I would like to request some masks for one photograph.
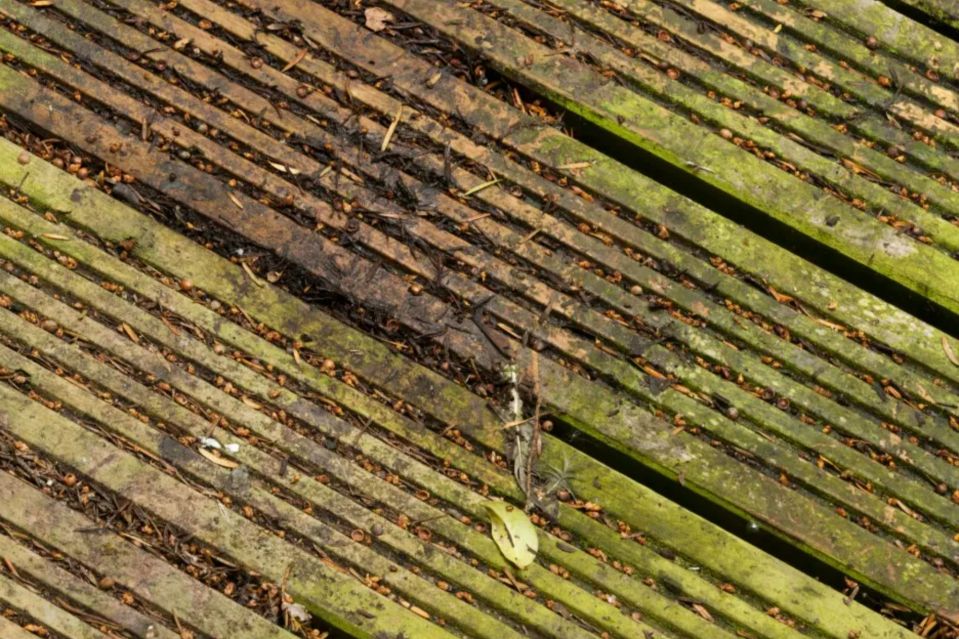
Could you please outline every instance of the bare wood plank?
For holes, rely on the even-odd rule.
[[[57,605],[13,580],[5,575],[0,574],[0,602],[21,610],[46,627],[71,639],[106,639],[107,635],[92,627]]]
[[[428,116],[420,114],[411,120],[411,126],[440,143],[449,144],[466,157],[482,160],[498,174],[502,174],[532,190],[544,190],[544,196],[580,215],[582,220],[622,237],[630,235],[628,226],[599,207],[584,206],[582,199],[569,197],[568,192],[474,144],[466,138],[429,120]],[[304,99],[299,96],[300,84],[267,66],[255,69],[247,64],[245,55],[207,33],[147,3],[136,0],[121,0],[131,11],[149,18],[164,29],[190,41],[211,55],[218,54],[237,71],[282,89],[289,98],[338,120],[350,114],[314,93]],[[478,196],[507,213],[599,261],[648,287],[663,287],[662,279],[593,238],[572,230],[559,219],[533,210],[522,201],[498,190],[486,190]],[[792,354],[780,339],[774,347],[766,333],[758,330],[746,332],[743,326],[712,300],[680,286],[659,290],[688,310],[700,314],[727,332],[762,348],[788,366],[801,369],[809,359],[802,353]],[[399,106],[394,99],[352,82],[345,82],[318,60],[302,60],[297,68],[314,72],[321,81],[333,83],[386,115],[397,112]],[[876,407],[874,390],[857,379],[849,377],[831,384],[831,368],[818,367],[811,375],[837,392],[857,394],[864,405],[881,410],[886,419],[909,428],[894,405],[884,404]],[[562,270],[563,277],[582,277],[578,283],[616,307],[619,312],[627,315],[649,307],[631,296],[625,296],[588,273],[578,276]],[[204,5],[204,12],[241,37],[253,38],[254,27],[215,6]],[[278,55],[292,58],[298,54],[296,48],[273,36],[257,34],[257,41]],[[667,259],[688,272],[696,272],[695,264],[675,253],[658,253],[660,247],[643,245],[642,249]],[[681,335],[692,343],[702,334],[680,322],[670,322],[661,328]],[[377,122],[361,117],[359,122],[374,138],[384,130]],[[476,223],[484,234],[498,233],[498,226],[486,219]],[[411,148],[408,156],[420,164],[429,164],[431,158]],[[538,259],[523,246],[516,252],[528,259]],[[449,171],[460,179],[471,174],[456,168]],[[711,349],[711,355],[723,360],[722,350]],[[947,428],[938,432],[948,439],[954,434]],[[786,321],[789,327],[800,330],[793,322]],[[440,158],[437,171],[445,170]],[[396,152],[405,153],[402,144]]]
[[[689,10],[717,21],[742,34],[759,35],[758,43],[784,53],[793,63],[814,67],[816,75],[845,88],[874,106],[883,108],[929,131],[949,133],[944,138],[955,144],[956,127],[943,118],[937,118],[933,113],[938,106],[955,113],[959,110],[959,97],[953,87],[940,84],[918,73],[898,59],[884,55],[867,47],[866,38],[856,41],[847,33],[833,29],[829,24],[828,9],[823,14],[801,15],[793,10],[781,11],[770,0],[758,0],[749,7],[760,15],[765,14],[782,26],[778,32],[750,19],[749,13],[736,16],[711,0],[693,0],[689,5]],[[817,45],[815,50],[806,50],[792,34]],[[880,75],[892,81],[879,83]],[[905,98],[913,95],[914,101]],[[858,69],[863,75],[854,72]]]
[[[0,536],[0,557],[12,563],[18,572],[27,575],[47,588],[60,594],[65,598],[80,605],[100,617],[107,619],[137,636],[145,636],[150,626],[157,639],[179,639],[177,634],[134,608],[124,605],[103,591],[61,568],[5,536]]]

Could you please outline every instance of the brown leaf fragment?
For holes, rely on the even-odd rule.
[[[134,343],[139,343],[139,339],[138,335],[134,332],[132,328],[125,323],[121,323],[121,328]]]
[[[772,295],[777,302],[781,304],[789,303],[795,300],[793,297],[779,292],[771,286],[766,287],[771,296]]]
[[[395,17],[389,12],[379,8],[371,7],[364,10],[365,22],[365,26],[372,31],[377,32],[384,30],[387,26],[387,23],[395,21]]]
[[[698,603],[693,603],[692,607],[695,612],[704,619],[709,622],[713,622],[715,620],[711,614],[705,607]]]

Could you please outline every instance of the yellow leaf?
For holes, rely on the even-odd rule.
[[[489,501],[483,505],[490,514],[493,539],[506,559],[521,569],[529,565],[534,561],[538,548],[538,537],[536,528],[522,510],[508,503],[496,501]]]

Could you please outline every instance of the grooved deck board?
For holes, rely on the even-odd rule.
[[[363,13],[334,2],[60,0],[54,5],[0,0],[0,108],[2,132],[30,149],[0,140],[0,416],[0,493],[32,507],[0,516],[0,555],[19,572],[0,570],[0,600],[66,636],[93,636],[107,628],[136,637],[150,623],[161,636],[290,636],[298,630],[283,606],[302,604],[325,626],[362,637],[639,637],[907,637],[910,631],[591,458],[568,435],[582,432],[672,483],[744,519],[916,613],[959,623],[959,416],[957,340],[567,135],[549,107],[520,85],[561,100],[660,157],[770,214],[952,311],[958,234],[950,115],[959,103],[951,82],[916,72],[886,41],[858,43],[844,13],[824,16],[761,0],[736,10],[710,2],[673,3],[488,0],[482,3],[382,2],[394,15],[382,33],[363,28]],[[557,421],[567,435],[542,434],[539,558],[526,570],[511,569],[489,537],[485,500],[525,501],[510,464],[516,426],[506,426],[504,366],[518,370],[526,417]],[[269,607],[238,607],[214,569],[198,575],[171,541],[185,535],[209,563],[272,598]],[[487,86],[466,81],[462,63],[442,56],[449,49],[505,74]],[[64,597],[45,622],[27,604],[37,587]],[[818,61],[808,76],[756,52],[766,47],[801,66]],[[107,571],[96,559],[107,546],[124,558]],[[232,447],[211,461],[204,436]],[[896,76],[893,98],[869,73]],[[78,523],[56,531],[57,516]]]
[[[498,69],[610,132],[822,244],[836,250],[956,313],[959,307],[953,283],[959,270],[948,239],[940,243],[920,227],[914,240],[860,212],[854,202],[862,202],[866,210],[884,211],[883,195],[864,193],[870,190],[858,168],[847,169],[842,164],[825,160],[801,145],[701,95],[695,104],[683,104],[683,86],[661,79],[662,88],[643,86],[660,94],[651,95],[605,77],[600,70],[563,55],[484,14],[464,6],[444,5],[440,8],[425,0],[400,0],[391,4],[480,54]],[[754,40],[775,50],[786,47],[777,35],[736,17],[711,3],[693,2],[688,10],[699,10],[708,18],[731,20]],[[893,105],[916,124],[950,140],[952,126],[941,122],[909,100],[892,95]],[[849,83],[870,106],[883,105],[886,92],[882,87],[854,77]],[[816,175],[826,186],[793,177],[795,171]],[[287,15],[304,13],[302,7],[292,2],[281,4]],[[842,80],[846,70],[828,70],[823,77]],[[940,226],[951,236],[956,228],[947,222]],[[692,120],[679,114],[687,109],[697,115]],[[786,49],[804,59],[803,48]],[[771,166],[768,160],[784,161],[786,166]],[[676,102],[681,110],[670,109],[666,102]],[[733,135],[727,142],[722,133],[725,129]],[[814,61],[805,59],[798,64],[807,67]],[[854,190],[846,196],[852,182]]]
[[[112,334],[94,326],[91,311],[104,313],[130,327],[140,340],[157,340],[158,346],[166,344],[199,365],[215,366],[237,384],[255,393],[253,401],[269,400],[285,407],[293,414],[317,418],[315,410],[307,410],[302,401],[276,387],[281,392],[274,397],[269,384],[244,367],[218,358],[201,343],[174,333],[161,321],[108,293],[94,281],[87,280],[10,238],[0,238],[4,258],[38,275],[75,299],[83,299],[90,305],[86,319],[55,300],[44,301],[44,295],[10,275],[4,276],[1,285],[4,293],[26,307],[45,310],[68,334],[81,333],[102,348],[153,375],[203,402],[212,402],[216,400],[176,367],[167,370],[157,356],[145,351],[114,326]],[[648,534],[679,548],[689,545],[693,561],[721,575],[738,565],[751,565],[742,575],[743,587],[753,588],[767,597],[774,596],[778,605],[803,617],[811,613],[810,602],[815,598],[823,608],[819,614],[828,614],[833,621],[819,620],[815,622],[830,635],[840,637],[849,631],[848,612],[839,595],[803,577],[793,570],[766,558],[760,561],[765,566],[759,570],[753,559],[746,559],[751,553],[747,546],[701,521],[697,522],[679,509],[648,493],[625,491],[619,501],[609,496],[603,506],[616,516],[642,523]],[[168,311],[195,323],[196,328],[205,326],[218,332],[219,337],[234,347],[242,347],[262,361],[274,362],[292,373],[300,369],[296,361],[288,352],[272,347],[239,328],[231,329],[212,311],[194,302],[84,242],[79,236],[69,241],[53,239],[71,231],[61,225],[51,223],[10,203],[2,207],[5,222],[26,230],[38,240],[55,242],[73,258],[96,269],[101,275],[119,283],[142,298],[160,301]],[[193,278],[198,288],[213,290],[218,286],[236,290],[236,283],[246,276],[240,268],[225,263],[218,268],[204,260],[202,250],[135,214],[127,212],[101,195],[75,185],[78,190],[73,199],[94,198],[85,206],[71,205],[71,221],[90,232],[99,227],[104,234],[138,238],[136,252],[157,267],[178,277]],[[606,527],[575,511],[564,506],[558,518],[563,526],[585,535],[615,556],[621,553],[633,564],[675,584],[685,592],[694,593],[716,614],[727,615],[765,636],[791,636],[792,630],[743,601],[731,597],[687,570],[632,542],[624,542],[618,534],[601,533]],[[164,435],[140,424],[136,419],[125,418],[108,406],[85,396],[71,385],[5,347],[0,353],[4,367],[28,372],[39,391],[62,397],[72,412],[84,413],[131,437],[139,448],[160,458],[168,457],[186,472],[196,473],[197,479],[204,477],[215,486],[223,486],[210,476],[218,470],[196,456],[181,457],[164,450]],[[186,428],[191,422],[199,422],[194,428],[202,429],[203,422],[168,399],[150,397],[150,391],[109,368],[100,368],[75,346],[57,344],[57,338],[3,311],[3,332],[19,342],[34,344],[60,365],[69,367],[104,389],[135,400],[147,414],[160,415]],[[296,322],[306,319],[323,320],[315,313],[292,311],[291,315],[276,317],[277,310],[296,303],[290,298],[275,299],[276,293],[250,284],[242,288],[250,298],[241,302],[248,311],[280,325],[286,324],[286,330],[323,335],[344,350],[340,353],[329,351],[331,355],[350,357],[351,351],[363,357],[382,349],[369,344],[362,350],[350,345],[352,340],[343,339],[344,326],[335,332],[333,324],[324,329],[318,324],[296,326]],[[388,424],[393,420],[395,432],[419,441],[430,450],[444,450],[443,441],[416,431],[415,426],[408,425],[409,431],[401,431],[403,420],[376,404],[360,400],[361,395],[338,383],[339,389],[330,389],[330,379],[323,375],[306,374],[305,379],[329,396],[375,419],[377,424]],[[590,564],[596,560],[578,555],[571,556],[568,550],[552,550],[548,545],[543,552],[552,561],[560,561],[584,575],[597,579],[629,601],[646,601],[650,615],[664,615],[672,624],[681,623],[675,604],[648,598],[613,573],[604,577],[593,573]],[[344,423],[329,432],[345,441],[357,443],[371,459],[387,464],[401,463],[375,437],[366,436],[358,426],[346,431]],[[297,439],[276,435],[272,441],[292,455],[311,457],[318,462],[323,454],[341,479],[348,480],[353,471],[320,448]],[[593,499],[601,499],[606,484],[622,484],[622,479],[611,475],[606,479],[598,466],[594,468],[587,466],[575,480],[574,489]],[[396,469],[416,479],[418,483],[464,507],[471,499],[446,481],[431,480],[426,470],[416,471],[404,463]],[[547,446],[550,461],[558,464],[560,459],[570,456],[574,465],[596,465],[591,460],[564,447],[559,441],[551,440]],[[434,409],[456,415],[450,408],[463,404],[452,400],[463,392],[434,378],[433,393],[449,397],[450,401]],[[332,495],[317,491],[323,486],[301,478],[297,483],[299,494],[329,506]],[[266,427],[269,422],[256,417],[249,406],[234,400],[230,414],[238,419],[247,414],[241,423]],[[493,487],[515,497],[516,490],[507,472],[487,472],[488,480]],[[420,513],[427,525],[450,538],[460,539],[462,535],[441,522],[428,510]],[[893,627],[884,627],[872,613],[854,608],[853,612],[877,632],[897,634]],[[495,423],[495,419],[481,403],[471,407],[479,423]],[[254,469],[266,462],[253,462],[258,454],[243,443],[240,458]],[[406,379],[422,393],[424,388],[417,378],[426,372],[413,370],[396,375]],[[560,589],[553,592],[572,610],[578,599]],[[501,437],[498,431],[490,429],[482,438],[494,446]],[[381,355],[393,366],[404,365],[396,356],[384,351]],[[397,505],[404,503],[402,499],[387,492],[379,497]],[[530,575],[534,584],[549,587],[549,579]],[[423,402],[424,398],[412,390],[403,394],[411,400]],[[460,452],[460,464],[469,469],[474,464]],[[486,558],[495,561],[497,556],[487,541]],[[371,362],[372,370],[385,371],[384,362]],[[230,405],[217,402],[208,406],[225,411]],[[290,512],[285,515],[292,523],[301,518]],[[218,435],[224,443],[231,441],[226,433]],[[45,178],[35,183],[51,185],[51,181]],[[39,169],[38,159],[31,162],[33,170]],[[365,526],[369,529],[375,520],[366,519]],[[408,542],[397,547],[410,551]],[[63,203],[49,202],[55,210]],[[68,201],[73,191],[63,191]],[[445,574],[456,574],[447,566]],[[24,530],[32,527],[21,521]],[[16,414],[27,413],[26,406]],[[697,636],[699,629],[687,636]],[[690,620],[699,618],[687,613]],[[358,333],[352,339],[363,339]],[[358,361],[357,372],[363,371]],[[310,531],[310,526],[298,530]],[[21,188],[29,188],[26,181]],[[637,511],[636,504],[644,506]],[[225,265],[228,271],[220,272]],[[365,485],[359,481],[357,488]],[[307,488],[304,481],[314,488]]]

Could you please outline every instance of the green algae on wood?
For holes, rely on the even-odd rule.
[[[755,265],[775,263],[775,268],[762,270],[757,276],[817,307],[818,312],[871,333],[904,353],[917,355],[917,361],[933,366],[939,374],[959,380],[959,374],[938,346],[937,334],[902,312],[878,300],[735,225],[707,209],[694,204],[574,140],[517,115],[516,111],[470,86],[442,77],[432,90],[425,88],[433,68],[414,59],[403,59],[403,66],[394,65],[393,84],[441,109],[456,113],[471,125],[554,167],[585,160],[591,165],[569,178],[600,192],[627,208],[639,208],[640,213],[745,270],[755,270]],[[367,70],[378,74],[390,61],[404,56],[403,52],[384,40],[371,38],[334,14],[323,14],[323,21],[304,16],[314,38],[345,55],[354,56],[361,67],[369,56]],[[812,323],[791,308],[766,303],[762,310],[793,329],[793,321],[807,322],[806,338],[814,341],[827,340],[829,353],[838,358],[866,357],[867,367],[883,369],[883,363],[871,353],[849,348],[849,342]],[[751,307],[764,300],[756,291],[717,272],[704,278],[732,299],[746,298]],[[339,76],[339,81],[362,99],[369,100],[363,90]],[[675,252],[666,254],[684,269],[695,268],[695,263],[676,259]],[[261,8],[282,20],[288,13],[265,5]],[[198,9],[212,9],[202,0],[186,0]],[[593,206],[589,213],[592,218],[605,212]],[[280,3],[282,8],[292,10],[296,3]],[[656,255],[656,245],[641,247]],[[334,82],[338,79],[322,75],[324,81]],[[350,37],[339,36],[340,31],[350,33]],[[624,233],[618,229],[610,231],[617,235]]]
[[[496,0],[495,4],[502,5],[559,40],[587,47],[598,61],[659,96],[661,100],[672,102],[702,118],[713,127],[723,127],[731,134],[750,140],[801,170],[809,171],[839,188],[850,198],[861,197],[872,209],[880,209],[904,219],[913,220],[938,244],[952,252],[959,246],[959,229],[935,211],[929,211],[856,174],[844,164],[852,161],[873,170],[883,178],[906,185],[912,190],[926,195],[931,203],[940,205],[948,211],[959,211],[959,196],[929,177],[908,171],[893,159],[839,133],[828,123],[798,111],[727,73],[702,62],[699,58],[668,46],[642,31],[628,28],[625,23],[591,5],[584,5],[578,0],[553,0],[572,14],[644,51],[649,49],[647,42],[659,44],[667,51],[656,50],[672,64],[680,63],[680,69],[728,97],[743,101],[744,105],[790,131],[803,136],[800,142],[711,99],[705,94],[669,77],[661,71],[642,64],[587,32],[546,16],[526,5],[517,6],[516,0]],[[835,153],[833,158],[823,157],[822,148]],[[819,145],[816,152],[805,145]]]
[[[133,0],[124,0],[127,5],[138,13],[148,16],[165,29],[176,33],[183,38],[192,37],[195,46],[213,46],[205,43],[202,37],[207,35],[191,26],[177,21],[155,7]],[[557,229],[559,223],[554,219],[547,220],[541,213],[531,211],[527,214],[516,210],[519,203],[506,194],[498,190],[492,190],[483,192],[482,197],[491,203],[495,203],[511,214],[516,214],[526,223],[542,229],[543,234],[561,236]],[[628,300],[622,304],[634,304],[633,299],[625,294],[619,289],[598,278],[590,280],[581,281],[575,271],[563,270],[562,275],[576,280],[578,285],[584,286],[589,290],[596,287],[601,287],[600,295],[608,300],[611,296],[616,300]],[[707,308],[712,307],[713,315],[701,310],[702,315],[709,317],[714,323],[717,319],[717,312],[724,317],[725,309],[718,308],[707,300],[699,299],[690,303],[684,301],[689,295],[680,287],[673,287],[668,295],[680,302],[688,309]],[[602,258],[616,267],[629,277],[638,277],[638,273],[641,269],[630,259],[614,259],[624,257],[616,253],[608,251],[603,251]],[[864,405],[875,404],[873,390],[865,387],[861,381],[851,377],[842,382],[837,381],[831,388],[836,391],[844,392],[849,388],[849,384],[853,384],[853,389],[869,398],[864,400]],[[497,172],[509,172],[509,166],[503,163],[501,159],[494,155],[486,153],[487,165]],[[792,358],[780,351],[781,343],[767,352],[783,359],[786,365],[793,365],[802,361],[802,357]],[[885,418],[910,428],[910,425],[902,424],[902,418],[897,415],[894,407],[883,406],[879,407],[885,411]],[[692,266],[675,254],[668,254],[670,260],[693,273],[697,272]],[[488,220],[482,220],[477,223],[485,234],[498,233],[498,227],[491,225],[487,226]],[[519,253],[528,259],[536,261],[536,256],[525,249],[530,245],[520,242]],[[302,61],[299,65],[300,69],[315,70],[319,64],[315,61]],[[735,335],[741,327],[731,322],[726,322],[723,326],[723,330],[731,331]],[[760,331],[753,331],[746,341],[763,340],[764,334]],[[606,211],[597,212],[591,211],[592,215],[584,216],[584,219],[589,219],[591,223],[598,223],[601,228],[603,221],[597,221],[595,216]],[[383,109],[383,113],[394,113],[399,108],[393,100],[388,106]],[[249,73],[249,65],[245,63],[245,56],[237,69]],[[375,129],[379,124],[361,119],[365,127]],[[215,17],[220,22],[227,22],[226,17],[231,14],[218,13]],[[271,74],[269,78],[279,83],[288,78]],[[350,92],[358,96],[361,92],[359,87],[350,84]],[[825,376],[828,381],[830,371],[824,372],[816,371],[816,377]],[[232,50],[226,49],[225,62],[231,60]],[[563,236],[562,240],[568,242],[578,240]],[[648,280],[639,279],[644,286],[650,286]],[[476,154],[474,149],[470,148],[469,154],[472,158]],[[420,157],[419,161],[429,163],[429,158]],[[873,365],[873,370],[883,370],[882,366]],[[562,193],[550,192],[550,197],[556,197]],[[576,250],[583,250],[576,241]],[[537,214],[544,219],[540,220],[534,219]],[[676,329],[681,330],[683,325],[679,324]],[[456,169],[455,173],[461,173],[461,169]],[[289,54],[295,56],[295,49]],[[290,97],[293,98],[293,92],[289,91]],[[272,41],[267,40],[266,44],[270,45]],[[186,31],[177,31],[178,27]],[[598,245],[598,241],[594,241],[594,245]],[[316,107],[315,102],[310,105]],[[617,221],[613,219],[610,223]],[[424,119],[420,117],[418,121]],[[843,353],[843,349],[838,349]]]
[[[453,636],[327,566],[295,546],[283,545],[277,537],[259,529],[236,513],[216,507],[216,503],[128,453],[109,445],[97,436],[3,385],[0,392],[5,410],[4,428],[31,446],[74,468],[94,481],[191,533],[198,539],[223,549],[228,554],[278,583],[286,579],[287,591],[320,617],[355,636],[371,639],[380,631],[402,632],[419,637],[449,637]],[[286,568],[291,565],[293,569],[287,575]]]
[[[112,233],[116,242],[131,236],[141,239],[135,252],[143,252],[162,269],[175,272],[180,276],[193,276],[197,285],[212,291],[220,290],[229,295],[233,281],[243,281],[239,268],[219,260],[210,260],[209,254],[180,237],[138,216],[138,226],[132,226],[119,215],[123,208],[105,196],[87,188],[79,189],[83,201],[95,206],[88,207],[70,202],[70,195],[79,183],[63,176],[60,180],[67,180],[59,185],[52,181],[39,181],[26,188],[39,188],[44,194],[45,204],[59,210],[73,210],[71,217],[102,223],[101,232]],[[274,325],[283,325],[294,335],[309,327],[310,322],[318,319],[319,315],[269,287],[249,287],[241,293],[244,308]],[[386,352],[385,347],[342,327],[335,330],[317,325],[317,334],[326,336],[329,343],[322,345],[338,357],[359,362],[359,370],[369,370],[374,378],[384,370],[384,366],[398,366],[397,356]],[[461,400],[444,404],[438,409],[454,418],[472,414],[479,418],[479,423],[491,423],[482,410],[467,407],[475,400],[461,401],[468,397],[462,390],[436,379],[437,388],[445,389],[447,397],[461,396]],[[713,553],[702,550],[709,547],[708,536],[698,541],[694,550],[703,553],[703,559],[708,559]],[[418,367],[416,373],[399,375],[397,379],[415,381],[419,376],[433,375]],[[286,319],[277,321],[277,312],[287,308],[291,314]],[[623,502],[623,515],[636,505]],[[224,277],[218,272],[224,269],[236,274]],[[92,215],[98,209],[111,213],[105,218],[102,214]],[[660,511],[658,521],[671,521]],[[775,580],[762,586],[775,588]],[[50,179],[63,174],[51,171]],[[65,204],[67,208],[56,208],[57,202]],[[162,247],[162,252],[156,252],[158,246]],[[420,388],[416,383],[410,388]]]
[[[956,12],[956,4],[951,0],[900,0],[902,4],[920,11],[924,13],[933,19],[955,28],[959,28],[959,13]]]
[[[816,0],[810,4],[818,6],[826,12],[828,20],[856,32],[863,37],[873,37],[892,53],[929,68],[938,69],[954,80],[959,79],[959,44],[952,40],[939,34],[932,29],[898,12],[879,0]],[[922,3],[929,7],[936,7],[940,0],[898,0],[902,2],[918,4]]]
[[[233,280],[236,281],[241,281],[239,280]],[[242,278],[241,277],[241,279],[242,279]]]
[[[952,273],[959,278],[959,265],[948,256],[915,241],[907,240],[890,228],[868,220],[841,202],[824,197],[819,189],[779,172],[754,156],[736,148],[711,133],[676,116],[660,106],[595,74],[573,61],[549,55],[549,49],[517,34],[511,34],[501,25],[476,12],[452,8],[439,12],[429,3],[412,0],[399,0],[391,3],[484,54],[506,74],[528,85],[579,115],[643,149],[824,244],[843,253],[884,276],[928,298],[952,312],[959,313],[959,295],[947,284]],[[531,65],[515,65],[517,59],[533,60]],[[929,281],[929,272],[941,273],[943,277]],[[816,201],[814,210],[806,203]],[[838,224],[826,223],[838,217]]]
[[[328,470],[358,493],[367,492],[377,500],[428,524],[447,538],[454,539],[490,565],[499,565],[497,552],[488,539],[463,526],[447,521],[447,516],[340,459],[317,444],[286,432],[246,405],[196,381],[124,338],[1,273],[0,290],[73,332],[82,332],[106,351],[171,384],[176,389],[245,427],[296,459],[304,459]],[[314,480],[283,474],[273,481],[363,530],[381,529],[378,539],[512,616],[561,636],[578,636],[576,627],[564,628],[560,619],[520,595],[441,553],[433,553],[411,534],[368,512]],[[316,521],[305,525],[297,511],[284,511],[284,505],[255,492],[236,495],[268,512],[286,512],[274,516],[331,553],[383,575],[383,581],[423,607],[467,627],[478,636],[511,636],[510,631],[446,593],[438,593],[418,602],[429,591],[411,575]],[[103,367],[35,327],[11,319],[8,312],[0,310],[0,325],[8,335],[40,347],[49,357],[146,409],[155,419],[180,425],[199,437],[210,431],[207,423],[166,398],[156,399],[148,390],[115,371]],[[435,493],[444,497],[475,516],[480,514],[482,499],[373,437],[365,437],[358,427],[329,428],[322,412],[313,419],[303,409],[303,400],[287,407],[289,412],[322,431],[360,449],[369,458]],[[98,291],[108,301],[97,304],[146,332],[141,335],[170,343],[174,349],[255,393],[259,401],[270,401],[275,387],[232,360],[211,356],[205,360],[188,347],[189,338],[174,339],[164,324],[152,318],[152,330],[122,311],[123,304],[109,303],[111,296],[89,281],[85,287],[69,286],[69,279],[81,279],[55,266],[62,274],[52,280],[81,299],[95,298]],[[151,433],[132,419],[79,394],[75,389],[28,362],[17,359],[5,348],[0,346],[0,361],[6,368],[27,370],[37,385],[78,411],[107,424],[154,454],[162,455],[162,432]],[[559,578],[546,570],[524,571],[523,579],[594,622],[601,623],[606,616],[593,610],[601,602],[575,589],[555,590]],[[214,435],[224,444],[235,443],[240,447],[232,456],[259,475],[276,477],[279,461],[219,430]],[[209,478],[210,467],[193,455],[193,464],[182,468],[231,492],[230,483]],[[611,629],[630,622],[624,617],[604,622]],[[8,256],[12,246],[0,239]]]

